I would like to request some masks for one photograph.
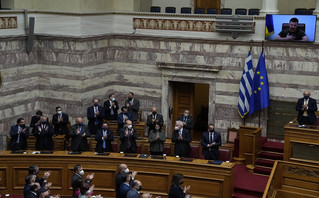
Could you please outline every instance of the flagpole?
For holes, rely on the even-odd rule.
[[[258,115],[259,118],[258,127],[260,127],[260,123],[261,117],[260,112],[261,110],[258,111],[259,117]]]
[[[261,114],[260,111],[262,110],[259,110],[258,113],[258,119],[259,117],[258,122],[258,127],[260,127]],[[262,53],[264,53],[264,41],[262,41]]]

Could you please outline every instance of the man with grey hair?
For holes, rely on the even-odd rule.
[[[175,129],[172,136],[172,142],[176,144],[175,145],[174,149],[175,155],[177,155],[181,157],[188,157],[190,153],[191,150],[190,143],[192,140],[191,134],[189,130],[185,128],[183,128],[183,122],[181,121],[176,121],[175,128]]]
[[[309,92],[308,90],[303,93],[303,98],[300,98],[297,103],[296,106],[296,110],[298,111],[298,115],[297,119],[299,124],[302,125],[306,125],[304,124],[310,125],[314,124],[315,120],[316,122],[316,117],[315,113],[317,110],[317,104],[315,99],[311,98],[310,97],[310,90]]]
[[[52,125],[48,123],[48,118],[45,116],[41,116],[39,124],[35,126],[35,131],[34,135],[36,138],[36,149],[41,150],[53,150],[54,143],[52,137],[54,135],[54,131]]]

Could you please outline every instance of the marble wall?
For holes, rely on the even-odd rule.
[[[103,101],[110,92],[114,92],[119,102],[123,104],[128,92],[132,90],[140,100],[144,120],[153,105],[157,106],[165,118],[166,124],[171,122],[168,118],[167,106],[172,98],[169,83],[174,81],[200,83],[209,85],[209,121],[216,123],[216,129],[221,132],[225,141],[227,128],[240,126],[245,122],[239,117],[237,109],[239,82],[251,42],[226,41],[184,38],[173,38],[126,34],[110,34],[102,36],[82,38],[78,37],[45,36],[37,35],[34,50],[30,53],[25,52],[26,37],[12,37],[0,38],[0,69],[3,79],[3,85],[0,92],[0,134],[3,140],[8,133],[11,125],[20,117],[25,117],[29,123],[30,118],[37,110],[41,110],[47,115],[53,115],[56,106],[61,105],[64,111],[69,114],[73,123],[76,116],[85,116],[87,107],[92,104],[92,100],[95,96]],[[270,98],[274,100],[289,101],[296,101],[305,89],[311,90],[312,97],[319,98],[319,61],[317,44],[306,44],[266,43],[265,50],[268,75],[270,87]],[[261,51],[261,42],[254,42],[252,50],[253,63],[255,68]],[[267,112],[262,110],[260,121],[264,136],[266,134],[267,118]],[[246,118],[245,125],[258,126],[258,113]],[[167,64],[172,67],[160,67]],[[1,141],[0,147],[3,147],[4,141]],[[168,130],[168,136],[172,131]]]

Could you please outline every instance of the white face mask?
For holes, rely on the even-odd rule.
[[[84,170],[82,169],[79,173],[80,175],[84,175]]]
[[[175,126],[175,130],[179,130],[179,127],[177,126]]]
[[[128,129],[132,129],[132,125],[128,125]]]
[[[62,114],[62,111],[57,111],[58,114]]]
[[[159,127],[155,127],[156,130],[159,130],[161,128]]]
[[[127,167],[124,172],[125,173],[129,173],[129,169]]]
[[[115,98],[112,98],[112,101],[115,101]]]
[[[184,117],[188,117],[189,115],[190,114],[184,113]]]

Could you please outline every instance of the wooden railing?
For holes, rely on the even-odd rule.
[[[239,145],[239,157],[245,159],[245,164],[248,165],[252,165],[254,166],[260,150],[261,148],[261,132],[262,128],[253,127],[245,126],[240,126],[239,132],[240,136]]]
[[[299,197],[308,198],[312,198],[319,197],[319,166],[310,165],[284,161],[276,161],[275,163],[269,179],[262,198],[295,198]]]

